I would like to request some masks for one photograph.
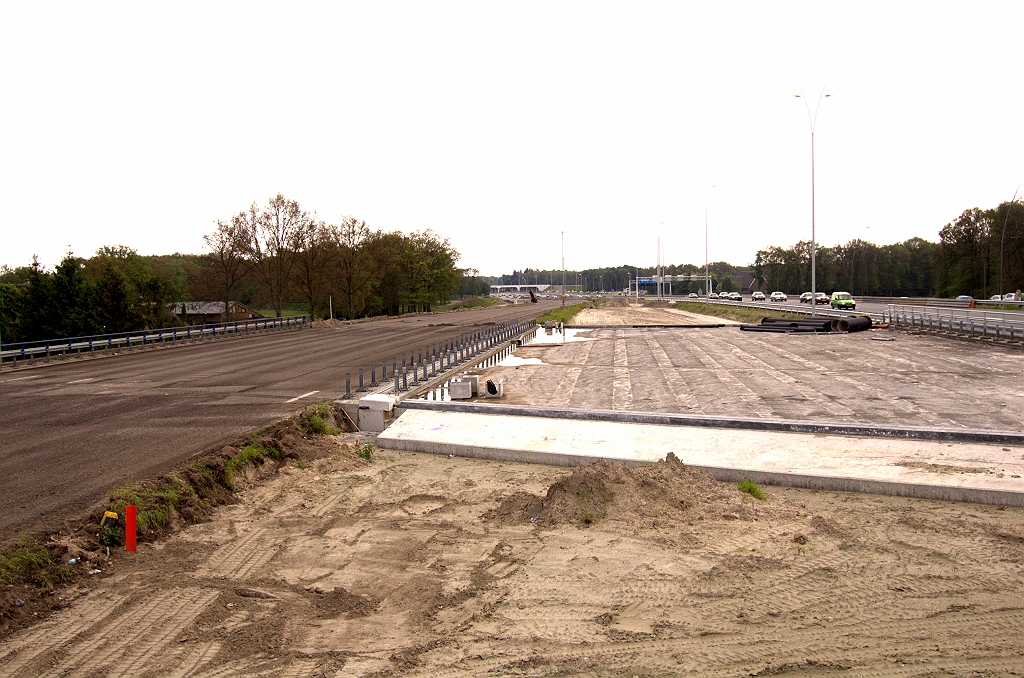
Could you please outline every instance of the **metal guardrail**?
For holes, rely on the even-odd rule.
[[[959,336],[1014,342],[1024,341],[1024,315],[1017,312],[994,311],[973,309],[969,313],[966,309],[889,304],[886,314],[890,323],[895,326],[951,334]]]
[[[781,306],[777,303],[767,302],[745,302],[727,301],[682,299],[682,301],[710,304],[715,304],[725,306],[750,308],[780,313],[789,313],[811,315],[810,305],[806,308],[793,308],[789,306]],[[815,315],[826,317],[848,317],[852,315],[870,316],[873,321],[882,321],[884,314],[876,313],[859,312],[854,310],[836,310],[829,307],[821,308],[820,306],[815,309]]]
[[[0,365],[16,365],[26,361],[31,365],[37,359],[49,360],[54,357],[87,353],[94,356],[96,352],[108,353],[120,350],[129,351],[158,346],[274,331],[305,326],[307,322],[306,316],[290,316],[267,319],[243,320],[229,322],[147,330],[4,344],[0,348]]]
[[[890,297],[854,296],[859,301],[903,305],[930,306],[936,306],[946,308],[970,308],[973,302],[975,308],[983,306],[1011,306],[1024,311],[1024,301],[981,299],[963,300],[927,297]]]

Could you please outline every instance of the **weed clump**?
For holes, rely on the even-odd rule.
[[[14,551],[8,556],[0,554],[0,584],[12,585],[17,581],[31,578],[37,572],[53,564],[54,561],[47,549],[33,540],[22,538],[18,543]]]
[[[339,431],[335,426],[334,405],[329,402],[320,402],[310,407],[297,419],[296,424],[305,436],[338,435]]]
[[[367,443],[357,447],[356,452],[357,456],[367,461],[372,461],[373,455],[374,447],[371,443]]]
[[[737,487],[740,491],[748,494],[759,500],[764,501],[767,497],[766,493],[762,490],[758,484],[749,480],[745,479],[737,484]]]
[[[233,491],[236,486],[236,473],[248,466],[262,466],[268,458],[279,462],[285,456],[280,450],[262,445],[256,442],[245,447],[239,452],[227,460],[224,467],[224,483],[227,488]]]

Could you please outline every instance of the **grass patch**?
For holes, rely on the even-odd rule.
[[[174,476],[165,476],[154,484],[144,484],[131,479],[123,485],[115,487],[110,494],[109,510],[116,512],[123,520],[126,506],[133,505],[137,507],[137,528],[139,533],[145,534],[157,531],[169,525],[174,516],[192,490]],[[110,531],[103,536],[108,540],[117,543],[116,534]],[[123,540],[123,528],[121,534]]]
[[[367,461],[372,461],[373,455],[374,447],[371,443],[367,443],[357,447],[356,452],[357,456]]]
[[[19,542],[14,551],[9,555],[0,554],[0,584],[11,585],[19,581],[32,578],[37,572],[55,563],[47,549],[37,542],[23,538]]]
[[[597,308],[600,303],[596,301],[570,305],[549,311],[539,316],[536,321],[539,326],[549,321],[566,324],[570,324],[574,317],[583,310],[589,308]]]
[[[285,456],[279,450],[254,443],[247,446],[226,461],[224,483],[227,488],[233,491],[236,485],[236,473],[248,466],[258,466],[263,464],[268,458],[279,461]]]
[[[795,319],[810,317],[806,314],[799,314],[788,312],[776,312],[759,309],[713,303],[679,301],[674,304],[674,308],[688,312],[727,319],[745,323],[760,323],[761,319],[767,316]]]
[[[737,484],[738,489],[742,492],[746,493],[759,500],[765,501],[768,495],[761,489],[759,485],[752,481],[745,479]]]
[[[439,312],[461,309],[486,308],[493,306],[499,301],[497,297],[471,297],[460,300],[454,300],[442,305],[436,307],[435,310]]]

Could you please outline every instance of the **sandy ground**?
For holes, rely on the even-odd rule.
[[[622,304],[618,305],[608,304],[597,308],[583,309],[573,320],[572,325],[651,324],[715,324],[738,325],[737,322],[713,316],[708,316],[666,307],[647,307],[639,305]]]
[[[118,556],[84,587],[64,594],[70,607],[0,644],[0,674],[7,676],[147,676],[772,675],[1020,675],[1024,662],[1024,514],[1018,509],[772,488],[763,502],[671,461],[630,471],[618,465],[566,469],[384,451],[365,463],[341,447],[336,455],[300,469],[290,461],[279,473],[245,493],[241,503],[216,510],[210,522],[188,528],[162,543]]]

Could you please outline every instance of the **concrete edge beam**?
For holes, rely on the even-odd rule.
[[[748,480],[764,485],[820,490],[852,492],[922,499],[953,501],[1010,506],[1024,507],[1024,492],[873,480],[849,477],[801,474],[687,464],[693,468],[705,471],[721,482],[736,482]],[[520,450],[483,446],[401,439],[384,440],[385,449],[521,463],[532,463],[568,467],[575,467],[601,460],[624,463],[630,467],[651,463],[629,459]]]
[[[921,427],[898,427],[882,425],[776,419],[772,420],[707,416],[703,415],[612,410],[589,410],[566,408],[546,408],[531,406],[413,400],[403,400],[398,407],[412,409],[565,419],[588,421],[599,421],[784,432],[911,439],[951,442],[982,443],[1024,446],[1024,433],[1012,431],[994,431]]]

